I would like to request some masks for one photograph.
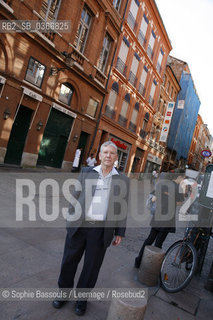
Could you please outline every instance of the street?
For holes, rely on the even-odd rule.
[[[45,179],[56,179],[60,185],[72,174],[65,172],[53,172],[22,170],[16,172],[1,169],[0,189],[1,216],[3,222],[0,234],[0,249],[1,259],[0,263],[1,273],[1,288],[21,288],[25,289],[36,288],[56,288],[66,232],[61,220],[57,220],[60,226],[50,224],[51,228],[40,216],[38,226],[34,221],[15,224],[14,217],[16,196],[15,192],[17,179],[24,179],[33,180],[36,186],[36,202],[39,198],[38,185]],[[174,294],[165,293],[159,286],[148,288],[148,302],[145,320],[163,320],[167,319],[182,320],[200,319],[211,320],[213,311],[212,294],[204,288],[212,261],[213,251],[213,240],[211,237],[201,276],[195,276],[189,286],[181,292]],[[95,288],[144,288],[137,278],[137,271],[134,267],[134,259],[149,231],[149,226],[138,228],[131,226],[127,229],[126,235],[119,247],[109,247]],[[78,319],[78,316],[74,315],[74,302],[70,302],[61,310],[55,310],[51,305],[51,301],[3,301],[1,296],[0,314],[2,319],[7,320],[17,319],[24,320],[31,320]],[[110,301],[93,301],[88,303],[88,310],[83,318],[102,320],[106,319]],[[182,238],[184,233],[184,228],[178,228],[176,234],[169,234],[163,246],[165,250],[175,241]],[[55,193],[51,198],[51,190],[48,189],[48,212],[52,200],[54,204]],[[59,203],[63,207],[66,201],[60,192]],[[142,184],[139,184],[139,194],[143,194]],[[79,269],[76,274],[79,275]]]

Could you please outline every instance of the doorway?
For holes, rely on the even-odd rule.
[[[37,165],[44,166],[48,166],[52,167],[61,168],[62,163],[64,156],[70,132],[73,122],[73,118],[55,109],[52,109],[44,133],[43,138],[41,142],[38,157]]]
[[[14,122],[12,128],[10,135],[9,142],[8,140],[7,150],[4,161],[5,163],[10,164],[20,165],[27,135],[28,133],[29,128],[33,112],[33,110],[21,105],[18,112]]]

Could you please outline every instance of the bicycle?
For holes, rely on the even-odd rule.
[[[180,240],[171,245],[166,252],[161,268],[160,277],[161,285],[164,290],[170,293],[175,293],[180,291],[186,287],[190,282],[194,274],[197,272],[201,273],[202,266],[211,232],[210,228],[187,227],[185,233],[183,240]]]

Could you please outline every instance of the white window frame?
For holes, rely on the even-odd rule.
[[[47,21],[56,21],[57,19],[61,4],[61,0],[43,0],[42,3],[42,9],[41,9],[45,14],[45,15],[44,20]],[[51,7],[54,5],[55,5],[55,9],[52,15],[51,11]],[[45,8],[46,10],[46,14],[45,12]]]
[[[121,4],[122,0],[113,0],[113,5],[117,11],[119,11]]]
[[[98,68],[103,72],[105,72],[106,67],[109,56],[109,54],[111,47],[112,43],[112,39],[108,33],[107,32],[104,38],[103,45],[100,56],[98,63]],[[105,55],[106,52],[106,57]],[[105,58],[105,62],[104,60]]]
[[[89,10],[88,10],[86,6],[82,9],[80,21],[79,23],[77,32],[75,40],[76,43],[74,45],[78,51],[82,53],[84,52],[87,41],[90,28],[92,19],[92,15]],[[86,28],[87,32],[86,36],[84,40],[85,41],[81,43],[81,38],[83,33]],[[86,23],[84,18],[88,16],[89,18],[89,24]],[[82,15],[85,10],[85,14],[83,18],[82,19]],[[79,49],[79,47],[80,43],[81,45]]]

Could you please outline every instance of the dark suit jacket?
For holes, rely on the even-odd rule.
[[[129,178],[122,174],[118,172],[119,175],[112,175],[112,181],[110,190],[109,201],[107,212],[106,221],[103,222],[104,232],[104,245],[105,247],[109,246],[114,236],[118,235],[123,237],[125,235],[126,223],[128,208],[129,186]],[[76,213],[79,214],[79,218],[74,221],[67,221],[67,231],[71,236],[75,234],[79,227],[81,227],[85,219],[85,206],[86,194],[92,190],[92,197],[94,195],[99,174],[91,167],[86,167],[82,169],[82,170],[78,178],[79,183],[80,181],[79,188],[81,185],[81,190],[75,190],[72,194],[71,204],[69,209],[69,213],[68,220],[76,217]],[[91,202],[87,204],[87,210]],[[119,202],[121,199],[122,205]],[[118,201],[116,203],[116,196]],[[92,188],[89,191],[88,188]]]

